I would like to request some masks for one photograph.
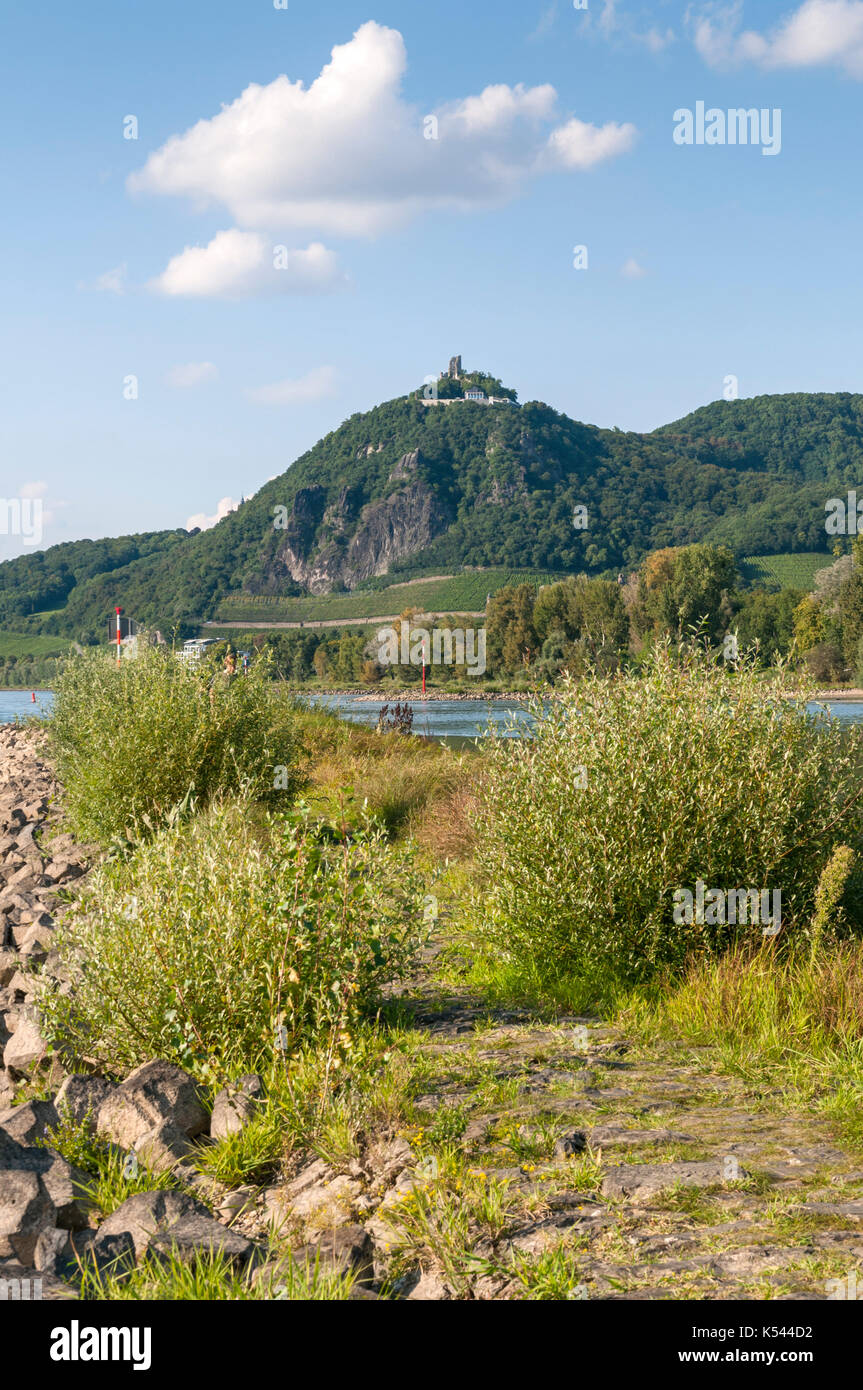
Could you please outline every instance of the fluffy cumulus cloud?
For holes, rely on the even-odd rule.
[[[559,113],[555,88],[496,85],[425,115],[401,95],[407,55],[401,33],[369,21],[347,43],[334,47],[330,61],[308,87],[283,75],[266,85],[252,84],[218,114],[169,139],[128,182],[132,192],[185,196],[199,207],[218,206],[228,210],[239,227],[274,234],[305,228],[321,235],[374,236],[393,229],[426,212],[447,209],[466,211],[498,205],[517,195],[531,177],[556,170],[584,170],[631,149],[636,133],[633,125],[611,122],[598,126]],[[221,233],[209,247],[188,249],[167,268],[160,282],[203,284],[219,278],[213,268],[227,246],[231,264],[246,257],[253,263],[242,274],[231,267],[223,272],[229,283],[246,278],[255,285],[264,274],[259,243],[235,241],[239,233]]]
[[[336,383],[336,372],[330,365],[313,369],[301,378],[283,380],[272,384],[248,390],[247,395],[249,399],[262,404],[288,404],[308,402],[331,396],[335,393]]]
[[[185,525],[187,530],[192,530],[198,528],[202,530],[210,529],[232,512],[238,508],[239,502],[229,497],[225,497],[219,501],[215,514],[209,515],[203,512],[194,515],[188,518]]]
[[[632,147],[636,133],[634,126],[628,124],[607,123],[600,128],[573,118],[553,132],[539,161],[542,167],[575,170],[584,170],[624,152]]]
[[[333,289],[345,283],[345,276],[340,269],[337,256],[319,243],[313,243],[305,249],[293,250],[260,233],[231,229],[218,233],[207,245],[187,247],[171,260],[163,272],[150,283],[150,288],[167,296],[201,298],[244,298],[283,294],[318,293]]]
[[[214,363],[204,361],[177,365],[170,370],[166,377],[167,384],[178,389],[188,389],[218,379],[218,370]]]
[[[807,0],[797,9],[787,14],[767,33],[744,28],[742,2],[729,5],[715,5],[690,11],[689,22],[696,48],[704,60],[713,67],[722,68],[752,62],[766,68],[799,68],[819,66],[836,66],[857,78],[863,78],[863,0]]]

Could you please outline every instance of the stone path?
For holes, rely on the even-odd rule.
[[[548,1296],[608,1299],[826,1299],[863,1261],[863,1161],[836,1145],[825,1124],[804,1113],[787,1113],[778,1095],[711,1071],[709,1056],[665,1044],[633,1045],[617,1030],[583,1018],[550,1025],[524,1016],[490,1013],[464,995],[435,1000],[424,995],[406,1005],[427,1038],[422,1048],[435,1077],[414,1104],[445,1135],[447,1116],[474,1183],[489,1184],[503,1197],[504,1218],[484,1223],[481,1204],[466,1243],[479,1261],[455,1289],[434,1257],[433,1243],[412,1242],[427,1265],[429,1295],[492,1298]],[[558,1263],[558,1281],[542,1278]],[[431,1181],[425,1199],[426,1207],[437,1183]]]

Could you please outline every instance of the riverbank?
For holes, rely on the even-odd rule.
[[[786,1085],[780,1062],[723,1066],[724,1052],[693,1035],[684,1041],[634,1010],[622,1018],[585,1017],[488,995],[453,948],[449,919],[459,912],[451,884],[442,888],[436,936],[409,977],[394,984],[377,1024],[356,1025],[337,1080],[292,1057],[290,1094],[280,1090],[281,1059],[269,1075],[247,1074],[229,1090],[203,1081],[200,1073],[154,1056],[124,1075],[90,1065],[73,1068],[41,1037],[37,965],[59,989],[69,988],[68,963],[55,948],[64,909],[57,887],[74,892],[84,883],[91,851],[56,836],[62,793],[44,756],[44,735],[33,729],[0,730],[0,915],[0,1038],[5,1063],[0,1088],[0,1280],[40,1280],[43,1300],[130,1299],[441,1301],[819,1300],[836,1296],[859,1254],[863,1183],[859,1154],[838,1132],[828,1107],[840,1077],[823,1067],[806,1096]],[[382,755],[382,740],[334,726],[341,782],[356,777],[346,753]],[[428,783],[428,755],[395,738],[392,754]],[[132,877],[123,904],[129,931],[150,906]],[[240,978],[226,950],[232,990]]]
[[[295,685],[285,682],[285,686],[291,693],[347,698],[356,701],[377,701],[385,699],[395,699],[421,702],[442,701],[479,702],[499,701],[512,702],[528,702],[538,694],[545,698],[554,698],[556,688],[551,685],[530,690],[504,691],[480,690],[459,692],[428,688],[425,694],[411,685],[394,689],[382,686],[334,687],[310,685]],[[863,688],[840,687],[815,691],[810,700],[863,702]],[[795,698],[796,691],[785,691],[786,698]]]
[[[297,695],[322,695],[372,701],[384,699],[406,699],[423,702],[437,701],[482,702],[493,701],[528,702],[536,692],[523,690],[513,691],[482,690],[474,691],[450,691],[427,687],[425,694],[411,685],[394,689],[382,686],[332,687],[307,684],[300,685],[282,682],[285,689]],[[863,701],[863,687],[847,688],[841,687],[817,691],[812,698],[818,701]],[[0,694],[53,693],[54,685],[46,683],[34,688],[31,684],[16,686],[0,686]],[[554,687],[550,686],[539,692],[550,697],[554,694]],[[793,692],[788,692],[788,698],[793,698]]]
[[[379,686],[337,689],[323,687],[297,686],[288,688],[295,694],[350,699],[354,701],[404,701],[422,703],[437,701],[452,702],[505,702],[528,701],[531,697],[531,692],[520,691],[516,692],[485,691],[473,692],[455,692],[428,688],[425,694],[413,687],[405,687],[394,689]]]

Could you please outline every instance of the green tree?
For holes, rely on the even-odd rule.
[[[540,645],[533,621],[535,590],[531,584],[504,587],[494,595],[487,606],[486,617],[487,639],[487,659],[491,669],[514,673],[529,665]]]

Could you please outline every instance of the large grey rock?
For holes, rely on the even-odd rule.
[[[41,1173],[42,1182],[55,1208],[57,1226],[70,1230],[81,1230],[87,1226],[93,1201],[87,1194],[88,1178],[59,1156],[52,1155],[48,1150],[50,1163]]]
[[[366,1156],[366,1165],[374,1177],[374,1189],[384,1191],[406,1168],[416,1166],[416,1156],[408,1143],[403,1139],[398,1138],[386,1141],[380,1141],[370,1146]]]
[[[283,1185],[267,1189],[264,1194],[264,1201],[271,1223],[277,1231],[289,1220],[301,1221],[316,1230],[349,1223],[354,1211],[354,1202],[361,1190],[360,1183],[344,1175],[336,1176],[323,1160],[317,1160],[305,1168],[291,1181]]]
[[[0,1259],[13,1257],[26,1265],[32,1264],[37,1241],[42,1230],[54,1224],[55,1208],[36,1171],[8,1168],[0,1172]]]
[[[848,1201],[831,1203],[819,1201],[805,1202],[800,1204],[799,1210],[818,1215],[822,1214],[840,1216],[855,1222],[863,1221],[863,1199],[853,1199]]]
[[[263,1099],[263,1084],[260,1077],[254,1073],[241,1078],[234,1088],[224,1089],[217,1094],[214,1102],[210,1125],[210,1134],[213,1139],[222,1140],[232,1134],[240,1132],[258,1113]]]
[[[5,1066],[14,1072],[24,1072],[27,1067],[44,1059],[48,1052],[47,1045],[35,1021],[25,1016],[19,1022],[14,1032],[4,1048],[3,1059]]]
[[[418,1281],[407,1295],[408,1301],[444,1301],[452,1298],[452,1293],[439,1274],[432,1271],[423,1272]]]
[[[321,1267],[342,1274],[353,1273],[360,1284],[371,1284],[374,1278],[373,1261],[373,1244],[369,1233],[360,1225],[347,1225],[323,1232],[316,1248],[316,1252]]]
[[[51,883],[56,883],[73,878],[79,877],[82,871],[77,864],[71,864],[66,860],[53,860],[45,866],[43,872],[45,878]]]
[[[134,1151],[141,1159],[145,1166],[156,1172],[170,1171],[178,1167],[193,1151],[193,1146],[184,1133],[169,1122],[165,1122],[148,1131],[135,1142]]]
[[[18,1143],[0,1127],[0,1258],[12,1256],[28,1264],[32,1263],[37,1238],[45,1227],[58,1226],[68,1229],[80,1229],[87,1224],[91,1204],[84,1190],[85,1177],[64,1160],[44,1147],[28,1147]]]
[[[79,1280],[88,1269],[101,1275],[121,1273],[132,1269],[136,1262],[135,1245],[131,1234],[126,1231],[111,1234],[89,1229],[78,1232],[70,1232],[53,1226],[41,1232],[35,1248],[34,1263],[37,1269],[70,1282]]]
[[[11,1076],[4,1068],[0,1067],[0,1107],[4,1110],[11,1106],[15,1095],[15,1086]],[[3,1036],[2,1022],[0,1022],[0,1046],[2,1046]]]
[[[290,1281],[296,1274],[306,1281],[318,1272],[322,1274],[354,1275],[358,1285],[368,1287],[374,1282],[373,1245],[370,1235],[362,1226],[351,1225],[324,1232],[318,1242],[295,1247],[280,1257],[261,1266],[252,1277],[252,1284],[274,1290],[281,1284],[290,1285]]]
[[[179,1221],[190,1216],[208,1217],[209,1213],[203,1204],[184,1193],[172,1190],[162,1190],[137,1193],[114,1211],[100,1227],[100,1235],[112,1235],[127,1231],[132,1237],[137,1259],[141,1259],[155,1237],[170,1232]]]
[[[181,1217],[164,1232],[153,1236],[149,1244],[148,1254],[166,1259],[173,1255],[185,1262],[191,1262],[198,1256],[222,1255],[234,1266],[244,1267],[261,1258],[260,1248],[239,1232],[223,1225],[208,1215],[191,1213]]]
[[[658,1164],[619,1165],[610,1169],[602,1181],[601,1190],[603,1195],[642,1201],[679,1185],[687,1187],[704,1188],[724,1185],[729,1181],[727,1161],[724,1157],[712,1160]],[[739,1163],[734,1170],[735,1180],[745,1179],[748,1175]]]
[[[601,1149],[668,1146],[679,1144],[691,1144],[696,1142],[693,1136],[668,1129],[659,1128],[651,1129],[628,1129],[620,1125],[608,1124],[594,1127],[590,1132],[590,1144],[593,1149]]]
[[[95,1133],[97,1118],[101,1105],[116,1088],[113,1084],[101,1077],[83,1074],[73,1074],[66,1077],[59,1090],[54,1102],[58,1113],[79,1124],[86,1124],[91,1133]]]
[[[15,870],[7,880],[7,889],[12,889],[21,894],[31,891],[47,882],[42,875],[34,871],[29,862]]]
[[[21,927],[16,935],[16,944],[23,959],[30,963],[37,963],[45,960],[49,952],[53,947],[53,932],[49,929],[33,925]]]
[[[97,1132],[126,1149],[132,1148],[139,1139],[166,1120],[189,1138],[206,1131],[209,1121],[209,1114],[202,1100],[200,1089],[194,1078],[178,1066],[157,1059],[144,1064],[131,1073],[124,1082],[107,1096],[100,1106],[97,1121]]]
[[[34,1144],[38,1140],[47,1139],[49,1132],[58,1126],[59,1118],[55,1105],[50,1101],[33,1100],[19,1106],[15,1106],[0,1112],[0,1127],[18,1143],[26,1145]]]

